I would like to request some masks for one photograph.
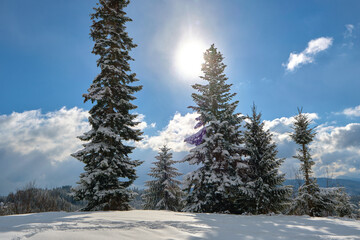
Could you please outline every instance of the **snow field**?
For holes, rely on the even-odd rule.
[[[81,240],[104,239],[144,239],[148,240],[169,239],[187,239],[191,240],[202,239],[213,239],[230,240],[234,239],[257,240],[289,239],[293,240],[302,239],[339,239],[343,240],[360,239],[360,221],[351,219],[333,218],[313,218],[306,216],[287,216],[283,215],[269,216],[263,215],[251,216],[216,214],[204,214],[182,213],[166,211],[142,210],[134,210],[132,211],[92,212],[77,212],[73,213],[57,212],[4,216],[0,217],[0,239],[31,239],[35,240],[62,239],[77,239]]]

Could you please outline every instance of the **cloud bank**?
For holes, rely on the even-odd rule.
[[[326,171],[330,171],[335,178],[344,175],[356,177],[360,172],[360,168],[357,163],[360,162],[360,123],[351,123],[344,126],[333,126],[326,124],[318,125],[315,129],[317,133],[311,146],[312,153],[315,164],[314,168],[315,176],[322,177],[326,176]],[[195,124],[196,113],[189,113],[183,116],[177,112],[165,128],[153,136],[146,136],[142,142],[136,144],[138,148],[145,149],[150,149],[157,151],[165,143],[172,148],[174,152],[187,152],[193,147],[182,140],[188,136],[198,131],[193,128]],[[287,178],[292,178],[299,167],[299,161],[293,158],[298,147],[292,140],[290,135],[295,117],[282,117],[270,121],[265,119],[264,124],[265,129],[269,129],[273,135],[273,141],[276,142],[279,153],[278,157],[286,159],[281,169],[283,173],[287,173]],[[315,126],[320,118],[317,113],[306,113],[309,119],[313,120]]]
[[[344,126],[330,126],[326,124],[319,125],[314,129],[317,133],[314,140],[310,146],[312,155],[315,162],[314,168],[315,176],[320,177],[325,177],[328,170],[334,177],[338,177],[344,175],[351,177],[357,177],[360,173],[360,169],[359,165],[360,159],[360,123],[351,123]],[[291,139],[290,134],[292,131],[291,127],[295,118],[292,117],[288,118],[283,117],[269,121],[265,121],[265,128],[267,128],[273,133],[273,139],[277,144],[279,152],[278,156],[286,159],[286,160],[282,167],[282,171],[288,174],[287,177],[291,178],[299,165],[299,161],[291,157],[295,154],[298,147]],[[311,120],[320,119],[316,113],[307,114]]]
[[[50,112],[45,114],[38,110],[27,111],[20,113],[15,112],[9,115],[0,115],[0,195],[8,194],[9,191],[13,191],[24,186],[27,182],[35,180],[37,185],[44,187],[50,187],[66,185],[74,185],[83,169],[83,164],[69,155],[75,152],[82,147],[82,142],[76,137],[91,129],[88,123],[88,112],[79,108],[66,109],[65,107],[57,111]],[[151,127],[155,127],[155,123],[147,124],[144,120],[145,116],[139,113],[136,121],[140,122],[137,128],[143,130]]]
[[[326,171],[330,171],[335,178],[344,175],[356,177],[360,172],[360,168],[357,163],[360,162],[360,123],[352,123],[345,126],[333,126],[326,124],[319,125],[315,129],[317,133],[311,146],[312,153],[315,164],[314,168],[315,176],[322,177],[326,176]],[[165,143],[172,148],[174,152],[184,153],[188,151],[193,147],[183,141],[189,135],[194,134],[197,130],[193,128],[195,124],[196,113],[189,113],[183,116],[177,112],[165,128],[153,136],[146,136],[142,142],[137,143],[137,147],[144,149],[150,149],[156,152]],[[287,173],[287,178],[293,178],[299,166],[299,161],[293,158],[298,147],[292,140],[290,135],[295,117],[284,117],[265,121],[264,122],[265,129],[269,129],[273,135],[273,141],[276,142],[279,153],[278,157],[286,159],[281,169],[283,173]],[[314,121],[314,126],[316,126],[316,121],[320,119],[318,113],[306,113],[310,119]]]
[[[360,173],[360,169],[359,165],[360,159],[360,123],[351,123],[344,126],[335,127],[333,126],[323,126],[318,129],[318,133],[315,141],[312,146],[314,150],[313,152],[313,156],[316,161],[316,169],[318,173],[324,173],[327,167],[335,177],[345,175],[347,176],[358,177]]]
[[[21,187],[30,181],[35,180],[40,187],[50,187],[66,185],[74,185],[83,169],[83,164],[69,155],[81,148],[81,141],[75,138],[90,129],[87,119],[89,114],[82,109],[76,108],[69,109],[63,108],[59,110],[44,114],[39,110],[28,111],[21,113],[15,113],[0,116],[0,195],[4,195]],[[311,146],[313,158],[316,164],[313,169],[316,177],[325,176],[328,169],[334,177],[345,175],[349,177],[358,177],[360,173],[360,123],[352,123],[342,126],[335,126],[326,123],[316,127],[317,134]],[[181,159],[193,146],[184,142],[185,138],[195,133],[199,129],[195,129],[197,113],[188,113],[184,115],[176,112],[165,128],[151,135],[145,135],[142,141],[134,143],[138,148],[132,156],[136,159],[145,160],[144,164],[137,169],[142,182],[136,182],[140,187],[145,181],[151,162],[161,146],[167,144],[173,151],[177,160]],[[265,128],[270,130],[278,147],[278,157],[287,158],[281,168],[282,172],[287,173],[288,178],[294,177],[294,172],[298,169],[299,161],[293,158],[298,147],[292,140],[289,134],[292,132],[294,117],[284,117],[265,121]],[[145,116],[140,114],[137,120],[141,123],[138,127],[142,130],[155,127],[155,123],[149,124],[144,121]],[[342,113],[352,116],[359,116],[360,106],[346,109]],[[321,118],[315,113],[308,113],[308,117],[316,122]],[[191,170],[187,164],[181,167],[184,173]]]
[[[23,155],[27,155],[33,152],[38,152],[46,155],[51,162],[54,163],[64,161],[69,159],[69,155],[81,147],[80,141],[75,137],[90,129],[87,121],[88,115],[87,111],[74,107],[76,108],[69,109],[63,108],[57,111],[44,114],[42,114],[40,110],[34,110],[21,113],[13,113],[10,115],[4,115],[0,116],[0,146],[19,154]]]
[[[321,52],[327,49],[331,46],[333,42],[333,38],[329,37],[319,37],[321,38],[314,39],[308,42],[308,44],[307,48],[300,53],[296,53],[294,52],[290,53],[290,55],[287,63],[282,65],[286,67],[286,70],[290,71],[290,72],[303,65],[314,62],[315,58],[316,55]]]
[[[25,185],[27,182],[35,180],[38,185],[44,187],[51,187],[72,184],[77,180],[78,174],[81,170],[82,166],[80,162],[70,157],[70,154],[81,148],[81,142],[75,137],[90,129],[87,119],[89,113],[76,107],[71,109],[63,108],[57,111],[44,114],[39,110],[26,111],[22,113],[13,113],[9,115],[0,115],[0,195],[4,195]]]

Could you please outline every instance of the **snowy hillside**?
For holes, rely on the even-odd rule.
[[[312,218],[305,216],[248,216],[213,214],[199,214],[158,211],[135,210],[122,212],[80,212],[72,213],[58,212],[5,216],[0,217],[0,239],[108,239],[144,239],[148,240],[155,239],[220,239],[224,240],[239,239],[293,239],[360,239],[360,221],[335,218]]]

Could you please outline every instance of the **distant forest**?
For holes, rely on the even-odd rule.
[[[51,189],[45,189],[36,187],[34,183],[30,183],[14,193],[11,193],[7,196],[0,196],[0,215],[7,215],[31,213],[55,211],[63,211],[70,212],[79,210],[87,205],[86,201],[75,201],[71,194],[71,186],[64,186]],[[358,181],[344,179],[340,179],[318,178],[319,187],[345,187],[347,192],[351,197],[351,202],[360,210],[358,203],[360,202],[360,185]],[[143,205],[144,203],[143,196],[145,193],[145,189],[133,188],[131,189],[136,195],[129,205],[134,209],[144,209]],[[298,189],[298,184],[302,185],[302,180],[293,179],[289,179],[284,182],[284,184],[294,186],[294,190]]]

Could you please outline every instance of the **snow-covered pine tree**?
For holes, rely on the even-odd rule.
[[[261,120],[261,113],[257,113],[255,103],[252,107],[252,115],[247,117],[244,135],[245,147],[249,155],[248,160],[248,164],[249,166],[247,174],[249,179],[245,185],[245,189],[251,192],[250,197],[244,198],[243,211],[245,212],[249,212],[253,214],[266,214],[272,212],[281,212],[289,202],[291,193],[292,191],[291,186],[284,186],[282,185],[285,179],[283,174],[279,174],[278,170],[284,160],[276,157],[277,155],[276,145],[272,140],[272,135],[268,130],[264,130],[264,124]]]
[[[234,213],[239,211],[234,203],[238,196],[239,186],[242,184],[241,173],[247,165],[242,162],[241,153],[243,149],[241,145],[243,141],[239,128],[242,121],[240,114],[234,112],[239,101],[230,102],[236,93],[230,93],[231,84],[226,84],[227,78],[224,73],[226,65],[223,62],[223,57],[213,44],[204,54],[204,58],[205,62],[202,66],[203,76],[200,77],[207,83],[203,84],[194,84],[192,87],[199,92],[191,94],[197,106],[189,106],[199,114],[198,121],[195,128],[202,127],[198,133],[184,140],[187,142],[196,145],[183,160],[192,165],[199,165],[198,169],[186,175],[184,179],[184,185],[185,189],[188,193],[186,200],[186,205],[183,211],[198,212],[230,212]]]
[[[321,212],[325,209],[328,208],[323,200],[321,196],[320,189],[315,178],[312,177],[312,166],[315,164],[311,157],[309,145],[312,142],[315,135],[314,129],[310,127],[311,121],[307,115],[302,113],[302,109],[298,109],[298,114],[295,118],[294,127],[294,133],[291,134],[291,138],[293,139],[296,144],[300,145],[297,155],[293,157],[301,160],[301,170],[304,176],[304,183],[298,190],[298,194],[294,201],[293,205],[290,209],[290,213],[299,214],[299,215],[306,214],[312,216],[321,216]]]
[[[81,150],[71,155],[85,164],[84,171],[80,176],[79,185],[73,189],[75,198],[87,200],[88,204],[83,210],[128,210],[130,207],[128,203],[132,195],[128,188],[136,178],[135,168],[142,163],[137,160],[131,160],[128,155],[133,152],[134,147],[126,145],[126,141],[141,141],[141,131],[134,128],[139,123],[134,119],[138,116],[130,112],[137,107],[129,102],[137,98],[132,95],[143,87],[130,85],[137,81],[135,73],[131,73],[129,61],[134,59],[129,56],[129,51],[136,46],[128,35],[125,24],[131,20],[126,14],[123,9],[129,4],[129,0],[99,0],[95,12],[90,16],[93,21],[90,35],[95,43],[92,53],[99,56],[96,64],[101,70],[100,74],[95,78],[87,93],[83,95],[86,101],[90,100],[95,104],[89,112],[89,122],[92,129],[78,138],[84,141],[88,141]]]
[[[336,194],[335,210],[338,216],[343,217],[353,217],[355,210],[355,205],[351,203],[351,197],[346,193],[345,188],[338,187],[336,193],[338,194]]]
[[[350,197],[346,192],[344,187],[331,187],[329,188],[320,188],[320,193],[322,198],[325,203],[326,209],[322,212],[322,216],[330,216],[351,217],[353,216],[355,212],[355,208],[354,204],[351,203],[350,198]]]
[[[182,201],[183,193],[180,187],[181,182],[175,179],[175,178],[183,174],[178,172],[176,168],[172,166],[176,161],[172,160],[172,153],[169,151],[172,150],[165,145],[160,149],[160,151],[156,157],[155,157],[158,161],[152,163],[156,166],[151,168],[151,173],[147,174],[156,179],[155,180],[147,181],[146,184],[148,187],[144,196],[144,202],[145,200],[144,209],[180,211],[182,208]]]

